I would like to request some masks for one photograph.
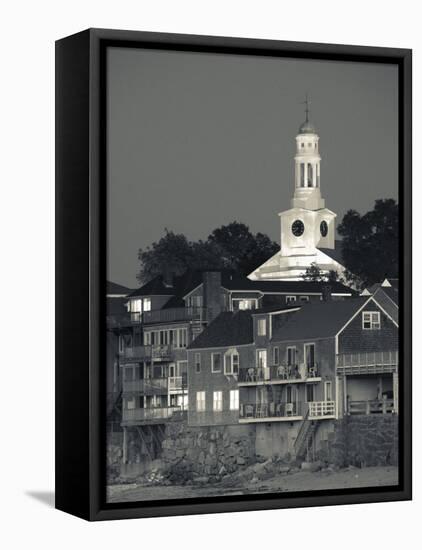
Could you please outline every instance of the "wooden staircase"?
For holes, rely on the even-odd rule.
[[[313,450],[314,436],[318,425],[318,421],[309,419],[309,411],[308,411],[299,429],[294,446],[295,454],[297,459],[302,459],[306,458],[307,462],[314,458],[313,454],[314,448]]]

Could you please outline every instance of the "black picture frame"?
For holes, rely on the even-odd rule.
[[[292,42],[95,29],[90,29],[58,41],[56,45],[56,508],[88,520],[102,520],[330,505],[406,500],[412,497],[411,332],[411,255],[412,51],[404,49]],[[399,70],[399,195],[401,232],[400,341],[400,362],[401,366],[399,432],[400,453],[398,486],[355,489],[192,499],[180,501],[109,504],[105,503],[105,429],[103,400],[105,383],[101,365],[104,358],[106,241],[105,234],[105,162],[107,153],[105,107],[106,96],[105,79],[105,51],[111,46],[248,55],[396,64]]]

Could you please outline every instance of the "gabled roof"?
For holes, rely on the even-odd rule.
[[[272,341],[280,341],[310,339],[329,337],[334,337],[343,327],[347,322],[365,303],[372,299],[367,297],[358,297],[340,301],[333,300],[325,302],[316,302],[303,305],[299,311],[290,317],[286,324],[273,332]]]
[[[134,291],[122,285],[109,281],[107,281],[106,290],[107,295],[122,295],[126,296],[132,292]]]
[[[160,295],[177,296],[181,297],[197,286],[202,282],[202,273],[199,271],[187,271],[186,273],[180,276],[174,276],[171,286],[165,284],[162,276],[157,276],[143,286],[131,293],[130,297]]]
[[[251,311],[239,311],[237,312],[223,312],[192,342],[188,349],[197,349],[225,347],[248,344],[253,343],[254,339],[253,330],[253,321]]]

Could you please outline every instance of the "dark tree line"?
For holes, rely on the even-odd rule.
[[[137,277],[141,284],[169,270],[178,276],[189,269],[232,269],[245,276],[265,262],[279,250],[279,246],[266,235],[259,232],[253,235],[247,225],[235,221],[214,230],[206,240],[189,241],[185,235],[166,230],[162,238],[145,249],[140,249],[138,255],[141,267]],[[356,210],[348,210],[338,228],[338,232],[342,239],[342,248],[343,264],[346,268],[346,282],[350,282],[359,287],[364,287],[380,281],[387,277],[398,277],[399,212],[397,202],[392,199],[382,199],[375,201],[374,209],[361,216]],[[321,274],[317,266],[313,266],[303,277],[308,280],[321,280]],[[336,272],[329,275],[329,280],[337,280]]]
[[[267,260],[279,250],[279,246],[266,235],[259,233],[253,234],[247,225],[236,221],[216,229],[208,236],[207,240],[189,241],[185,235],[175,233],[166,229],[164,235],[161,239],[145,249],[140,249],[138,255],[141,267],[137,277],[141,284],[158,275],[163,275],[168,269],[178,276],[188,269],[232,269],[244,275],[248,275],[252,271]]]

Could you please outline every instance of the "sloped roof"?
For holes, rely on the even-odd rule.
[[[295,294],[318,293],[322,293],[323,287],[329,284],[331,288],[331,292],[346,294],[355,294],[352,289],[337,281],[328,283],[324,281],[264,281],[260,280],[256,281],[234,275],[230,276],[224,274],[222,278],[222,286],[229,290],[235,291],[252,290],[260,291],[264,293],[286,293]]]
[[[173,276],[172,287],[165,284],[162,276],[157,276],[143,286],[131,293],[130,297],[158,295],[179,296],[181,297],[197,286],[202,282],[202,273],[199,271],[187,271],[186,273],[180,276]]]
[[[335,247],[334,249],[324,248],[319,248],[319,251],[320,250],[335,261],[341,264],[343,263],[342,252],[342,241],[340,240],[335,240]]]
[[[107,281],[106,290],[107,295],[127,295],[134,291],[122,285],[115,283],[111,281]]]
[[[291,316],[287,323],[282,328],[274,330],[272,341],[280,341],[295,340],[330,337],[335,336],[337,333],[346,323],[370,298],[366,297],[358,297],[340,301],[333,300],[325,302],[311,302],[302,306],[298,312]]]
[[[219,347],[226,347],[253,343],[254,338],[253,331],[253,321],[251,311],[239,311],[237,312],[223,312],[192,342],[188,349],[199,349]]]

